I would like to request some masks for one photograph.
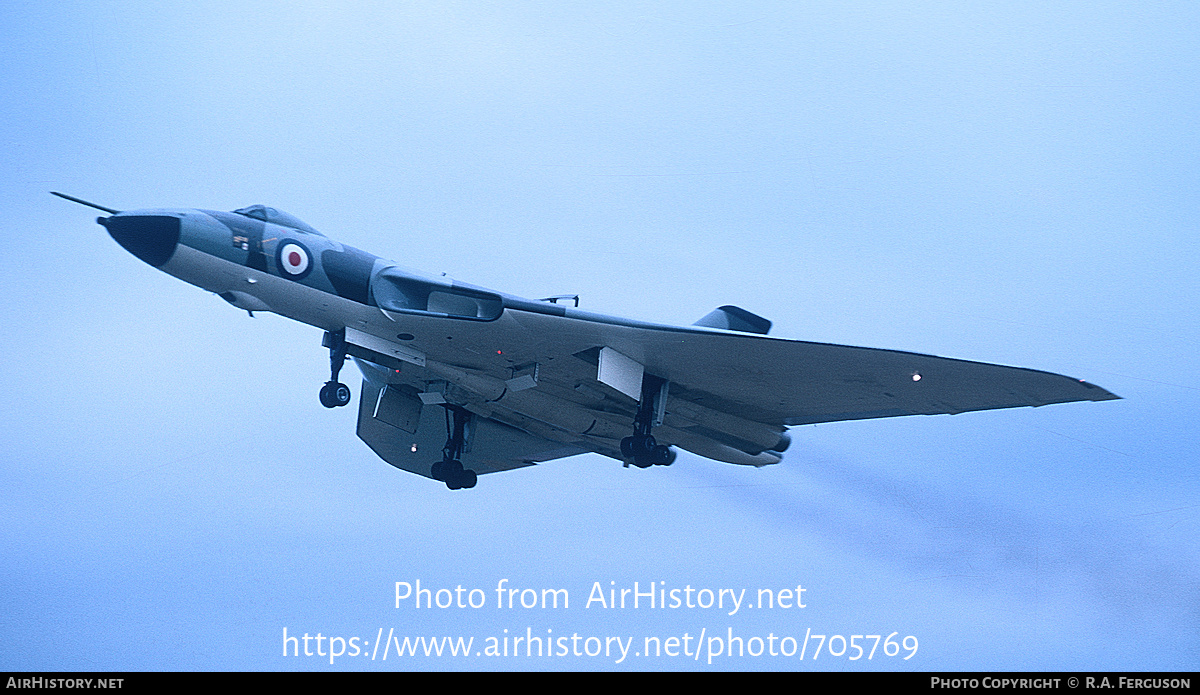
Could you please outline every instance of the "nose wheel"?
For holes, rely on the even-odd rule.
[[[338,331],[328,331],[324,334],[323,346],[330,348],[331,379],[322,386],[319,393],[319,399],[322,405],[327,408],[333,408],[347,405],[351,399],[351,392],[348,386],[338,381],[338,376],[347,356],[345,337],[345,328]]]
[[[329,381],[324,384],[320,390],[319,397],[321,404],[327,408],[333,408],[347,405],[351,399],[351,393],[349,387],[339,382],[333,381]]]

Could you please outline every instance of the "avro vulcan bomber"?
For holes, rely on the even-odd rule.
[[[575,296],[527,299],[411,269],[335,241],[287,213],[260,204],[229,212],[194,209],[151,209],[119,211],[58,193],[60,197],[106,212],[97,220],[123,248],[153,267],[213,293],[241,310],[273,312],[321,329],[330,357],[330,374],[318,397],[328,409],[349,405],[353,394],[339,379],[345,359],[352,357],[363,375],[358,404],[357,434],[376,454],[395,467],[446,483],[450,489],[473,488],[477,477],[592,451],[638,468],[672,465],[679,449],[722,462],[753,466],[776,465],[791,442],[787,427],[804,424],[913,415],[926,415],[1119,398],[1088,382],[1042,371],[899,351],[790,340],[770,336],[771,321],[736,306],[721,306],[688,327],[661,325],[580,310]]]

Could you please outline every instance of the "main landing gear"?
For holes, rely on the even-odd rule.
[[[665,380],[646,374],[643,379],[642,388],[642,397],[634,421],[634,435],[621,439],[620,448],[625,459],[640,468],[647,468],[653,465],[672,465],[677,455],[668,447],[657,443],[651,432],[661,400],[665,397]]]
[[[443,450],[443,460],[434,463],[431,468],[431,477],[446,484],[450,490],[474,488],[477,482],[477,473],[473,470],[465,469],[460,459],[465,441],[465,429],[470,416],[469,412],[457,406],[445,404],[448,438]]]
[[[327,331],[324,335],[323,346],[330,348],[331,379],[324,384],[320,390],[319,397],[321,404],[327,408],[346,406],[351,400],[350,388],[338,381],[338,376],[347,356],[345,337],[345,328],[338,331]]]

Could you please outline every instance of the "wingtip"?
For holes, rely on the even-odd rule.
[[[1094,392],[1089,394],[1089,400],[1094,401],[1121,400],[1122,397],[1094,384],[1082,379],[1078,381],[1086,388]]]

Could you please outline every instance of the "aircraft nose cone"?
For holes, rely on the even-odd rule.
[[[153,266],[158,267],[163,265],[172,257],[180,238],[181,220],[177,217],[162,215],[116,215],[96,220],[104,226],[115,241],[135,256]]]

